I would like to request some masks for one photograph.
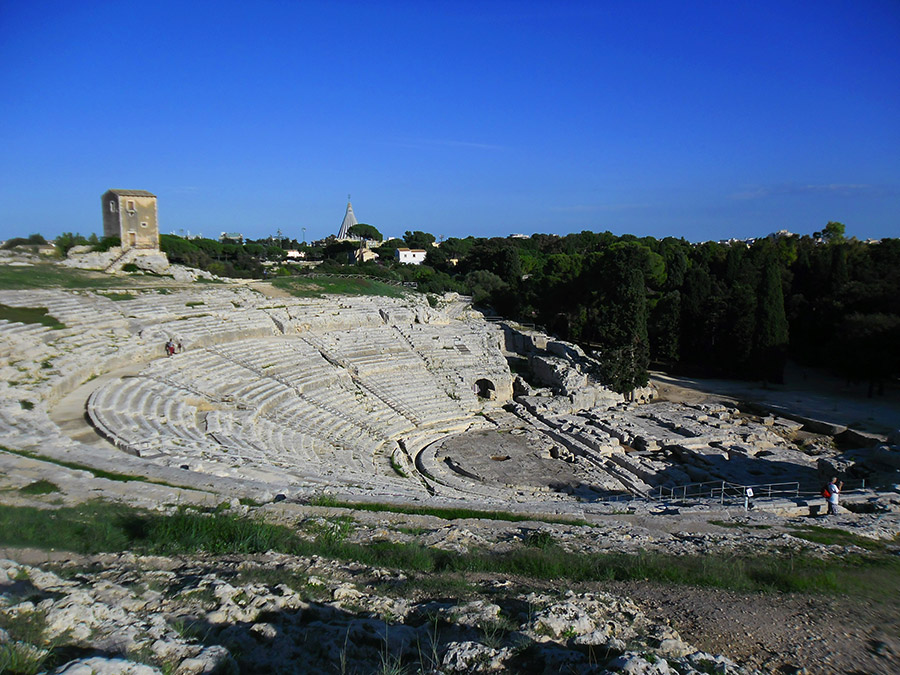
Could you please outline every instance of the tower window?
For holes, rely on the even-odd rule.
[[[112,200],[110,201],[109,202],[109,209],[111,213],[115,213],[116,211],[116,201]]]
[[[135,210],[135,203],[132,199],[127,201],[127,205],[126,207],[128,212],[133,213]]]

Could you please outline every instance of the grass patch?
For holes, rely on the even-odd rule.
[[[431,531],[431,529],[426,527],[412,527],[398,526],[393,529],[398,532],[405,534],[414,536],[418,536],[426,533]]]
[[[14,675],[30,675],[43,671],[48,664],[52,646],[45,638],[46,624],[46,613],[37,610],[29,612],[20,612],[16,614],[0,614],[0,627],[7,632],[11,641],[0,645],[0,673],[10,673]]]
[[[205,301],[193,301],[191,302],[187,302],[185,307],[192,308],[205,305]]]
[[[270,550],[291,551],[300,540],[289,528],[225,513],[206,515],[182,509],[171,515],[149,513],[112,503],[96,501],[72,507],[62,508],[51,511],[29,507],[0,506],[0,539],[5,545],[47,547],[84,553],[132,550],[164,555],[202,551],[213,553],[260,553]]]
[[[871,551],[885,551],[887,546],[884,541],[872,539],[835,528],[829,528],[818,526],[807,525],[792,529],[791,534],[796,537],[815,543],[826,545],[849,546],[854,546]]]
[[[590,554],[569,552],[545,540],[499,553],[487,549],[461,553],[436,549],[413,543],[378,542],[364,545],[346,541],[350,524],[345,518],[320,522],[312,540],[300,536],[292,528],[226,512],[204,514],[184,508],[170,515],[147,512],[109,503],[95,502],[51,511],[27,507],[0,506],[0,544],[8,546],[32,546],[88,553],[129,550],[141,553],[170,555],[203,551],[218,554],[248,554],[272,551],[304,556],[316,555],[373,566],[446,577],[429,580],[433,590],[444,584],[456,584],[467,573],[501,574],[536,579],[581,582],[642,580],[720,588],[744,592],[766,591],[847,594],[882,600],[900,595],[900,560],[889,554],[846,555],[834,560],[794,554],[738,557],[725,555],[679,556],[651,553],[631,554]]]
[[[26,495],[41,495],[55,493],[60,491],[59,487],[55,484],[49,481],[41,479],[19,489],[19,493]]]
[[[332,294],[351,295],[372,295],[398,298],[403,297],[407,294],[402,288],[376,280],[365,278],[346,278],[335,276],[317,276],[313,278],[295,277],[283,277],[275,279],[271,282],[274,287],[281,289],[297,297],[308,297],[317,298]]]
[[[23,410],[32,410],[34,407],[34,403],[30,401],[24,399],[19,401],[20,405]],[[16,386],[11,383],[9,383],[13,386]]]
[[[151,483],[176,488],[182,487],[165,482],[145,477],[108,471],[97,469],[78,463],[65,461],[47,457],[28,451],[11,449],[4,446],[0,446],[0,450],[5,452],[57,465],[76,470],[86,471],[92,473],[95,477],[122,482],[126,482],[133,481]]]
[[[408,478],[408,476],[395,458],[395,457],[391,456],[390,461],[391,467],[395,473],[399,476],[403,478]]]
[[[412,515],[425,515],[438,517],[446,520],[467,519],[475,519],[496,520],[512,522],[541,522],[581,526],[588,526],[589,522],[579,519],[538,515],[528,515],[499,511],[489,511],[459,508],[412,506],[372,503],[343,501],[328,495],[323,495],[310,499],[309,504],[315,506],[322,506],[376,512],[385,512],[400,513]]]
[[[11,322],[17,322],[25,324],[38,324],[43,325],[55,330],[64,329],[66,326],[48,313],[47,308],[37,307],[12,307],[0,304],[0,319],[4,319]]]
[[[135,295],[128,293],[120,293],[111,292],[107,293],[98,294],[112,301],[127,301],[135,299]]]
[[[50,263],[36,263],[29,266],[16,266],[4,265],[0,266],[0,289],[9,290],[39,288],[108,288],[122,285],[122,279],[99,272],[70,268]]]
[[[47,614],[42,608],[14,613],[6,612],[0,613],[0,629],[4,630],[10,638],[8,642],[0,645],[0,674],[19,675],[34,675],[47,672],[54,667],[70,660],[81,650],[70,643],[71,633],[67,631],[50,638],[48,634]]]

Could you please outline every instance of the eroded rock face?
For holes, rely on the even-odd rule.
[[[505,594],[491,589],[492,601],[481,599],[462,603],[381,595],[354,580],[376,577],[402,594],[405,577],[387,571],[327,561],[271,554],[251,559],[205,558],[195,560],[123,555],[96,556],[69,579],[38,567],[0,560],[0,613],[42,625],[42,637],[30,646],[16,633],[5,638],[18,649],[46,649],[61,645],[102,652],[103,656],[87,654],[54,668],[53,675],[150,675],[167,672],[185,675],[249,672],[298,673],[377,672],[386,665],[411,672],[515,672],[526,662],[530,672],[558,672],[563,665],[579,670],[591,663],[593,668],[631,668],[625,672],[693,672],[699,655],[727,664],[730,672],[750,672],[721,657],[710,657],[685,644],[671,628],[653,623],[629,600],[605,593],[522,594],[514,589]],[[641,658],[657,670],[635,670]],[[68,576],[69,565],[57,569]]]

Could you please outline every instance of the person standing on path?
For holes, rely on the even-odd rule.
[[[838,482],[837,477],[833,477],[829,483],[827,490],[828,494],[827,499],[828,504],[827,511],[827,515],[837,515],[837,507],[839,499],[839,495],[843,487],[843,481]]]

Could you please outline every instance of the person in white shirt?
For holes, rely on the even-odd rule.
[[[837,507],[839,499],[839,495],[843,487],[843,481],[838,482],[837,477],[833,477],[829,483],[827,490],[828,491],[827,502],[828,502],[827,515],[837,515]]]

